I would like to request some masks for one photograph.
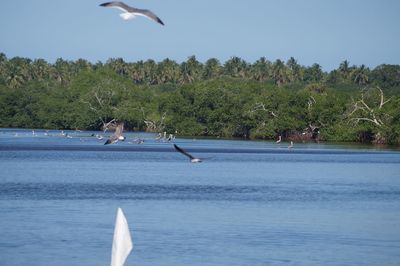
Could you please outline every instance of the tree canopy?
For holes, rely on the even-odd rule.
[[[400,66],[384,64],[370,70],[366,65],[356,66],[345,60],[336,69],[325,73],[318,63],[305,67],[292,57],[286,63],[279,59],[273,62],[262,56],[252,64],[238,57],[233,57],[223,63],[213,57],[203,63],[198,61],[195,56],[190,56],[186,61],[179,63],[168,58],[159,62],[152,60],[133,62],[126,62],[120,58],[112,58],[104,62],[92,63],[84,59],[70,61],[59,58],[55,63],[49,63],[44,60],[15,57],[10,59],[0,52],[0,127],[62,129],[99,129],[106,123],[114,119],[125,121],[127,130],[168,131],[179,135],[232,137],[274,139],[279,135],[287,139],[299,140],[346,141],[400,144]]]

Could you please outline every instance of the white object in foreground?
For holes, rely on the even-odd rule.
[[[118,208],[117,213],[114,232],[112,248],[111,266],[123,266],[133,247],[130,233],[127,221],[121,208]]]

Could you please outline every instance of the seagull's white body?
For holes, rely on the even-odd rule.
[[[130,20],[134,18],[135,18],[135,14],[126,12],[125,13],[121,13],[120,16],[122,19],[126,20]]]
[[[191,159],[192,164],[193,163],[197,163],[201,162],[201,159],[197,158],[193,158],[195,159]]]

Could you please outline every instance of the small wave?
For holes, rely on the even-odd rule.
[[[318,190],[300,186],[299,187],[267,186],[225,186],[203,185],[169,185],[129,184],[99,184],[77,183],[3,183],[0,188],[0,200],[14,200],[18,199],[39,200],[83,200],[104,199],[127,200],[199,200],[224,201],[294,201],[298,202],[311,201],[335,201],[372,200],[377,199],[381,200],[400,199],[400,191],[396,190],[383,189],[379,190],[370,188],[355,188],[351,189],[345,188],[341,189],[335,188],[331,190],[322,189]]]

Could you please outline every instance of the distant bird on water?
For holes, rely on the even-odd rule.
[[[104,144],[105,145],[112,144],[118,142],[120,140],[125,140],[125,138],[122,134],[124,126],[124,123],[122,122],[118,124],[114,133]]]
[[[293,148],[294,144],[293,141],[291,141],[289,147],[288,145],[288,149],[289,149]]]
[[[153,20],[158,23],[162,25],[164,25],[164,24],[161,19],[157,16],[151,11],[146,9],[140,9],[132,7],[129,6],[122,2],[117,1],[113,1],[111,2],[107,2],[99,5],[105,7],[116,8],[121,10],[125,12],[120,14],[120,16],[125,20],[129,20],[134,18],[137,16],[143,16]]]
[[[188,153],[184,150],[175,144],[174,143],[174,148],[179,152],[183,154],[188,157],[189,157],[190,161],[193,163],[197,163],[202,162],[200,158],[196,158],[192,156],[192,155]]]

